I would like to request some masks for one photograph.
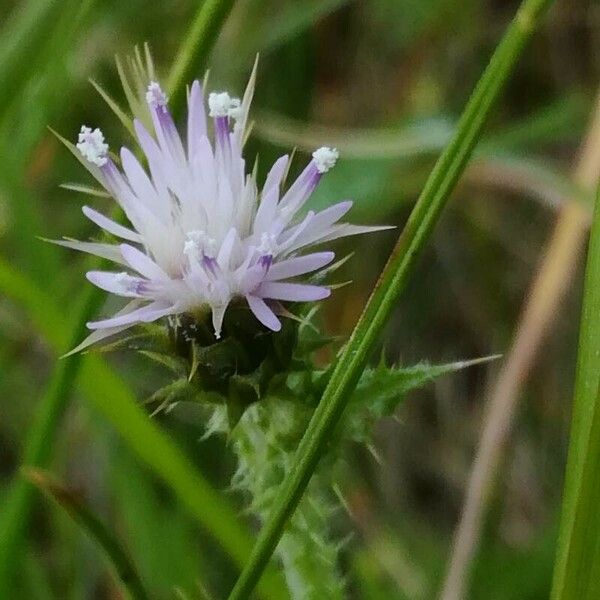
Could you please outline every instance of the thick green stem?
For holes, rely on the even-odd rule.
[[[282,534],[286,523],[298,504],[319,461],[324,452],[328,441],[367,362],[370,352],[411,275],[417,259],[429,238],[441,212],[465,167],[481,134],[482,128],[491,109],[531,34],[551,0],[525,0],[496,50],[465,109],[454,137],[436,164],[374,291],[347,345],[341,354],[326,390],[298,449],[295,463],[283,485],[270,517],[260,534],[250,560],[231,593],[230,600],[247,598],[260,578]]]

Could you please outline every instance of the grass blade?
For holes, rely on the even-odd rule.
[[[70,515],[75,522],[82,528],[101,549],[112,566],[118,578],[132,600],[150,600],[141,580],[127,554],[117,540],[101,521],[95,516],[82,500],[75,493],[53,479],[48,473],[38,469],[26,468],[23,472],[24,476],[37,488],[53,500]]]
[[[371,350],[388,317],[407,283],[420,252],[428,240],[441,212],[465,167],[481,134],[483,126],[490,111],[524,46],[545,10],[550,5],[550,0],[525,0],[521,6],[473,93],[460,120],[455,135],[435,166],[375,289],[344,350],[340,355],[332,376],[298,449],[295,461],[280,491],[271,515],[262,529],[251,557],[230,595],[230,600],[247,598],[258,581],[278,542],[288,519],[295,509],[312,475],[367,361]]]
[[[204,72],[211,49],[224,22],[234,4],[234,0],[205,0],[198,11],[173,63],[167,83],[167,88],[170,95],[170,103],[173,110],[177,111],[185,97],[185,84]]]
[[[580,334],[571,431],[557,557],[553,579],[552,600],[564,600],[574,598],[591,600],[600,597],[600,553],[599,549],[600,513],[598,509],[600,501],[600,273],[600,193],[599,189],[589,246]]]

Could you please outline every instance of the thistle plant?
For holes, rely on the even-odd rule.
[[[138,81],[146,79],[133,97],[128,79],[123,81],[135,117],[131,125],[144,156],[144,164],[127,147],[114,157],[100,129],[82,126],[75,145],[63,140],[122,210],[126,225],[84,205],[83,214],[118,242],[59,240],[58,244],[107,259],[118,265],[119,271],[88,271],[87,279],[99,288],[129,301],[115,315],[87,323],[92,333],[71,352],[78,352],[118,334],[123,334],[112,348],[133,348],[170,369],[174,379],[150,397],[156,413],[184,400],[201,404],[206,416],[204,436],[223,434],[238,461],[230,486],[246,495],[249,511],[264,521],[272,508],[278,488],[290,470],[296,448],[327,383],[331,369],[317,365],[313,354],[332,340],[317,330],[318,302],[331,294],[327,279],[349,256],[334,264],[335,252],[320,249],[337,238],[380,231],[389,227],[354,225],[340,221],[352,208],[352,201],[340,202],[318,212],[302,210],[323,176],[336,165],[338,151],[325,146],[314,150],[310,161],[293,183],[285,185],[290,159],[286,154],[274,162],[261,186],[257,180],[257,168],[248,173],[242,151],[249,129],[249,114],[256,78],[256,64],[241,100],[223,91],[212,91],[206,98],[199,80],[189,87],[186,141],[182,141],[148,54],[146,67],[137,60]],[[376,419],[392,413],[407,391],[443,373],[465,366],[459,363],[437,367],[391,368],[383,364],[365,373],[356,393],[357,400],[332,448],[326,465],[313,482],[277,548],[291,596],[298,599],[343,598],[345,585],[336,562],[343,543],[332,534],[331,523],[341,504],[332,491],[341,443],[350,440],[369,443],[371,428]],[[115,103],[100,89],[113,108]]]

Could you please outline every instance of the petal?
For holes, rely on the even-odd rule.
[[[317,186],[321,178],[321,172],[320,174],[313,160],[306,167],[282,198],[279,206],[281,210],[285,212],[288,222],[292,219],[296,212],[301,208]]]
[[[136,248],[127,244],[121,244],[120,249],[123,258],[129,266],[148,279],[168,279],[167,274],[148,256]]]
[[[303,284],[274,282],[263,282],[256,291],[256,295],[265,298],[295,302],[304,301],[314,301],[326,298],[332,293],[328,288],[319,286]]]
[[[223,241],[217,256],[217,261],[222,270],[229,270],[231,257],[237,237],[237,231],[235,227],[231,227]]]
[[[288,165],[289,157],[288,155],[284,155],[275,161],[268,174],[265,181],[262,192],[263,195],[267,193],[271,188],[276,187],[279,189]]]
[[[249,112],[250,106],[253,98],[257,72],[258,60],[258,55],[257,55],[247,86],[244,93],[234,128],[234,135],[237,145],[241,148],[243,144]]]
[[[188,128],[187,132],[188,160],[191,160],[193,156],[197,153],[199,140],[207,134],[206,118],[203,93],[202,88],[198,80],[195,80],[192,85],[188,103]]]
[[[266,303],[261,298],[251,295],[247,295],[246,297],[249,307],[254,315],[262,324],[273,331],[280,331],[281,327],[281,323],[280,321]]]
[[[45,240],[57,245],[77,250],[102,258],[109,260],[118,264],[124,265],[126,264],[121,254],[120,248],[116,245],[93,242],[84,242],[76,240]]]
[[[119,296],[135,298],[142,297],[139,293],[134,290],[127,290],[119,279],[122,273],[118,273],[101,271],[90,271],[86,273],[86,278],[95,286],[108,292]],[[143,280],[136,278],[132,278],[137,283],[142,283]]]
[[[277,216],[277,209],[279,198],[279,191],[277,187],[272,187],[265,193],[264,191],[261,197],[261,201],[258,207],[254,221],[253,229],[253,233],[258,236],[270,229]]]
[[[221,338],[222,325],[225,313],[228,305],[226,304],[224,305],[217,305],[211,307],[212,311],[212,323],[215,335],[217,339]]]
[[[121,159],[123,170],[134,193],[141,200],[159,216],[164,212],[159,197],[155,188],[150,179],[136,158],[129,149],[123,147],[121,150]]]
[[[179,310],[176,305],[167,304],[160,302],[152,302],[152,303],[125,314],[123,314],[106,319],[87,323],[88,329],[101,329],[117,327],[125,325],[132,325],[139,322],[151,322],[168,315],[173,314]]]
[[[81,343],[61,357],[64,358],[73,355],[100,341],[117,334],[125,330],[131,326],[131,324],[128,324],[115,327],[96,330],[86,337]],[[135,300],[126,305],[122,310],[118,312],[115,316],[119,316],[131,312],[139,307],[141,301]]]
[[[293,277],[315,271],[330,263],[336,255],[332,252],[321,252],[284,260],[273,264],[268,271],[265,277],[265,281],[274,281]]]
[[[83,206],[82,211],[87,218],[106,231],[116,236],[133,242],[139,243],[143,242],[141,236],[137,233],[121,225],[88,206]]]
[[[387,230],[396,228],[393,226],[361,226],[349,224],[340,224],[337,226],[332,227],[329,231],[324,233],[316,239],[314,239],[307,243],[314,244],[321,243],[334,240],[339,238]],[[302,246],[307,245],[306,243],[302,243]],[[297,248],[298,244],[294,246]]]

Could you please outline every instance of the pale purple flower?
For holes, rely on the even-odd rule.
[[[129,149],[121,148],[121,169],[109,155],[102,131],[82,126],[77,146],[89,170],[124,210],[132,228],[124,227],[88,206],[83,208],[84,214],[101,228],[123,241],[120,245],[72,241],[58,243],[109,259],[122,266],[116,272],[90,271],[86,277],[99,288],[131,300],[120,312],[108,319],[87,323],[95,331],[83,344],[87,345],[139,323],[152,322],[162,317],[184,313],[199,317],[211,311],[215,336],[219,338],[226,309],[234,299],[244,299],[255,317],[268,329],[278,331],[282,326],[274,308],[281,302],[317,301],[331,295],[327,287],[299,282],[293,279],[318,271],[331,262],[335,253],[327,251],[301,253],[318,244],[341,237],[383,229],[339,223],[352,206],[350,201],[341,202],[319,212],[309,211],[304,215],[302,209],[323,175],[335,165],[339,152],[323,146],[313,153],[311,162],[285,192],[281,188],[288,166],[288,155],[280,157],[273,165],[260,192],[254,176],[247,173],[241,151],[253,89],[252,78],[242,102],[225,92],[209,94],[208,104],[213,134],[209,134],[202,89],[198,80],[191,87],[188,103],[187,145],[182,142],[167,106],[167,98],[157,82],[150,83],[146,96],[153,122],[154,136],[137,119],[134,123],[137,138],[147,160],[148,173]]]

